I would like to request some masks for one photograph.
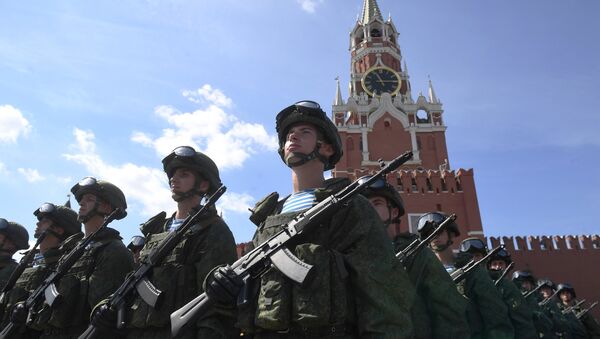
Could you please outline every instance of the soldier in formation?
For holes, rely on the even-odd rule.
[[[255,276],[239,276],[231,267],[237,256],[233,234],[212,205],[202,203],[222,186],[218,168],[209,157],[189,146],[180,146],[161,161],[177,208],[169,218],[163,211],[140,226],[143,236],[136,236],[126,248],[118,231],[106,225],[113,219],[125,218],[127,205],[123,191],[109,182],[87,177],[71,188],[80,206],[78,213],[67,207],[46,203],[33,212],[38,220],[35,236],[39,239],[39,252],[23,271],[12,258],[16,251],[28,248],[28,233],[21,225],[0,218],[0,282],[2,286],[12,281],[11,274],[14,270],[21,275],[0,297],[1,338],[75,338],[95,333],[93,338],[171,338],[169,315],[203,292],[214,304],[180,334],[181,338],[305,338],[598,338],[598,323],[577,301],[573,286],[540,280],[537,292],[535,279],[527,272],[515,272],[512,281],[504,278],[512,258],[506,250],[500,250],[486,262],[476,262],[488,253],[485,243],[479,238],[467,238],[461,243],[458,255],[450,248],[460,233],[458,225],[453,221],[429,243],[423,242],[448,216],[440,212],[427,213],[418,220],[417,235],[403,232],[391,240],[386,229],[400,229],[400,218],[405,212],[401,196],[385,179],[375,180],[362,196],[356,195],[287,248],[299,259],[313,268],[301,285],[272,266]],[[323,172],[332,169],[342,155],[342,144],[335,126],[316,102],[301,101],[283,109],[276,118],[280,158],[292,171],[292,193],[282,199],[274,192],[257,203],[249,219],[258,226],[249,249],[261,245],[300,214],[349,185],[348,178],[325,179]],[[161,298],[150,304],[138,293],[132,293],[119,313],[110,305],[111,296],[133,276],[134,268],[149,267],[147,282]],[[41,299],[30,305],[28,299],[46,278],[57,272],[78,248],[84,251],[55,283],[55,302]],[[181,240],[158,262],[151,261],[152,255],[173,234],[183,234]],[[419,242],[425,244],[409,256],[402,256],[404,250]],[[205,213],[189,218],[202,209]]]
[[[422,247],[417,253],[406,259],[403,263],[417,294],[411,313],[415,329],[414,338],[470,338],[470,332],[466,317],[467,301],[463,296],[459,294],[454,283],[439,260],[435,256],[429,247]],[[399,229],[400,218],[405,212],[402,200],[397,190],[390,185],[385,179],[381,178],[370,186],[363,194],[367,197],[387,228]],[[400,252],[419,239],[418,235],[406,231],[399,234],[392,240],[396,251]],[[430,227],[423,224],[431,223],[430,219],[426,217],[419,220],[419,228]],[[433,218],[438,217],[437,222],[443,220],[441,214],[434,214]],[[457,225],[450,225],[451,229],[458,229]]]

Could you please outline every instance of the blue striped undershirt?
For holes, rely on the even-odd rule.
[[[284,203],[281,213],[293,212],[302,211],[307,209],[313,206],[315,199],[314,189],[309,189],[303,191],[297,192],[292,194]]]
[[[171,232],[177,230],[183,223],[185,219],[179,219],[173,218],[168,226],[168,231]]]

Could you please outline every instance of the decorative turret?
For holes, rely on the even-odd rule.
[[[361,21],[363,25],[365,25],[371,22],[371,20],[376,19],[380,19],[382,22],[383,20],[381,13],[377,4],[376,0],[364,0],[362,16],[361,15],[362,20]]]
[[[429,79],[429,102],[435,104],[440,104],[440,102],[436,95],[434,90],[433,87],[431,79]]]
[[[343,101],[341,93],[339,77],[337,77],[335,78],[337,86],[336,89],[336,94],[333,105],[335,106],[339,105],[343,105]]]

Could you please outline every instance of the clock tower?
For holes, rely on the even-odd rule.
[[[447,127],[444,123],[442,103],[435,93],[432,82],[428,82],[427,97],[421,93],[414,99],[411,88],[409,73],[398,42],[399,33],[391,17],[384,21],[376,0],[364,0],[362,12],[350,34],[350,71],[349,96],[347,100],[343,99],[338,79],[332,112],[332,119],[338,128],[344,149],[344,155],[332,172],[334,177],[349,177],[353,179],[376,171],[379,167],[378,159],[388,161],[408,150],[412,150],[414,156],[412,160],[388,176],[387,180],[398,190],[405,204],[406,214],[402,219],[400,229],[387,230],[393,235],[405,231],[416,231],[416,221],[422,214],[432,211],[440,211],[458,214],[457,222],[461,228],[461,238],[469,236],[482,236],[483,234],[472,169],[451,169],[445,135]]]

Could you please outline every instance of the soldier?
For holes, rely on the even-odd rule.
[[[417,296],[412,312],[412,318],[415,331],[415,338],[470,338],[470,332],[466,317],[467,300],[457,291],[456,286],[443,266],[428,247],[424,247],[411,257],[405,260],[404,265],[417,292]],[[385,179],[381,178],[364,191],[363,195],[367,197],[383,222],[389,229],[399,229],[400,218],[405,212],[402,200],[397,190],[388,183]],[[409,232],[404,232],[397,235],[393,240],[396,252],[400,252],[419,237]],[[425,222],[429,220],[421,219]]]
[[[515,271],[512,276],[512,281],[521,291],[529,307],[532,311],[533,321],[540,338],[548,338],[552,339],[562,337],[562,334],[556,335],[561,331],[554,328],[554,324],[552,320],[544,311],[538,303],[542,299],[538,291],[530,292],[534,290],[536,285],[535,278],[527,271]]]
[[[11,257],[19,250],[23,250],[29,247],[28,241],[29,237],[27,230],[21,225],[15,222],[9,221],[3,218],[0,218],[0,289],[2,289],[10,277],[13,271],[18,265],[16,261]]]
[[[328,338],[334,336],[344,338],[372,337],[381,338],[408,338],[412,336],[410,313],[414,293],[407,275],[398,268],[392,245],[379,218],[367,200],[359,195],[350,200],[328,219],[304,235],[290,250],[301,260],[312,265],[313,274],[300,286],[274,268],[268,269],[260,279],[247,279],[244,285],[230,267],[221,267],[207,279],[207,296],[222,303],[234,303],[242,287],[248,300],[238,307],[240,318],[238,324],[244,332],[258,338]],[[279,155],[292,172],[293,194],[280,201],[278,193],[272,193],[256,205],[251,220],[259,226],[253,240],[254,244],[261,244],[281,229],[283,225],[303,211],[348,185],[350,180],[344,178],[324,179],[323,171],[332,169],[342,155],[341,141],[335,126],[316,102],[300,101],[282,110],[276,117],[276,129],[279,139]]]
[[[533,339],[539,337],[533,321],[533,313],[523,296],[516,285],[505,277],[499,279],[511,262],[510,253],[503,248],[490,257],[488,264],[488,268],[490,276],[496,283],[497,288],[500,292],[505,303],[508,308],[509,315],[514,329],[516,338],[528,338]]]
[[[482,267],[475,267],[457,286],[459,292],[469,300],[467,308],[467,316],[472,338],[514,338],[514,332],[508,314],[507,308],[489,276]],[[470,258],[470,243],[461,244],[463,252],[459,257],[455,257],[451,247],[456,237],[460,235],[458,224],[454,223],[432,241],[430,246],[447,271],[451,273]],[[422,216],[423,221],[419,220],[419,231],[421,238],[425,238],[445,219],[446,215],[440,212],[432,212]],[[473,245],[477,246],[483,244],[482,242]]]
[[[152,284],[162,292],[162,301],[153,308],[138,296],[133,299],[126,318],[127,338],[171,338],[170,325],[170,314],[204,291],[203,284],[206,275],[215,267],[233,262],[237,258],[235,241],[229,228],[213,206],[192,226],[184,238],[171,253],[158,265],[152,268],[149,278]],[[222,185],[217,166],[209,157],[189,146],[180,146],[162,160],[164,170],[168,178],[173,199],[177,204],[177,210],[168,219],[165,212],[161,212],[140,227],[146,239],[140,254],[141,261],[173,231],[183,224],[185,218],[199,209],[204,198],[212,194]],[[235,313],[234,307],[220,308],[198,320],[194,326],[190,326],[179,338],[226,338],[239,337],[239,330],[234,329]]]
[[[566,338],[586,338],[585,328],[583,326],[578,320],[564,314],[562,312],[558,306],[555,293],[556,287],[552,281],[548,279],[540,279],[537,283],[542,286],[539,290],[542,297],[540,304],[546,313],[552,320],[554,323],[557,334],[561,335]]]
[[[9,321],[21,326],[25,324],[27,313],[22,305],[16,305],[25,300],[32,291],[36,289],[55,267],[60,257],[82,238],[81,225],[77,218],[77,213],[67,207],[50,203],[45,203],[33,212],[38,221],[35,230],[34,237],[38,239],[44,231],[45,236],[39,245],[39,253],[36,253],[31,267],[26,268],[8,294],[2,307],[5,311],[1,327],[6,326]],[[21,328],[18,334],[19,338],[38,338],[45,327],[48,320],[44,315],[49,315],[50,311],[45,304],[40,304],[38,308],[29,311],[30,318],[26,328]]]
[[[135,265],[139,264],[140,257],[140,253],[145,243],[145,240],[143,236],[142,236],[137,235],[132,237],[130,242],[127,246],[127,248],[131,251],[134,261]]]
[[[99,229],[93,241],[87,248],[82,257],[71,267],[66,275],[60,279],[57,288],[61,296],[60,301],[53,305],[41,338],[75,338],[85,330],[88,325],[91,311],[99,302],[106,298],[121,284],[125,277],[133,268],[133,261],[131,255],[123,243],[118,231],[110,227],[99,228],[104,224],[104,218],[119,208],[117,219],[125,218],[127,205],[123,192],[116,186],[109,182],[90,177],[86,177],[73,186],[71,190],[79,204],[78,221],[84,224],[84,234],[86,238]]]
[[[592,339],[600,338],[600,325],[590,312],[587,312],[578,318],[576,315],[583,310],[578,306],[573,308],[572,312],[567,313],[567,317],[573,321],[578,319],[585,329],[589,338],[594,338]],[[568,308],[577,304],[576,293],[573,287],[567,283],[563,283],[558,285],[557,289],[560,300],[559,307],[563,311]]]

